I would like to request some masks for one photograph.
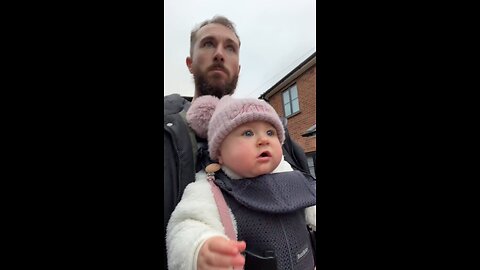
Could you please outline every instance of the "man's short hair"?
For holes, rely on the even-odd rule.
[[[201,23],[191,31],[190,40],[191,44],[190,45],[190,56],[193,56],[193,48],[196,41],[196,36],[198,31],[203,27],[209,24],[216,23],[216,24],[220,24],[228,28],[233,31],[233,32],[239,41],[239,47],[240,45],[240,39],[236,31],[234,23],[229,20],[229,19],[225,17],[220,15],[216,15],[211,19],[206,20]]]

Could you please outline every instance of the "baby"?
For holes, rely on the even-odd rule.
[[[247,269],[314,269],[314,259],[307,225],[316,231],[316,182],[312,177],[295,170],[283,159],[282,146],[285,136],[285,132],[279,117],[273,108],[266,101],[255,99],[235,99],[230,96],[225,96],[220,100],[213,96],[200,96],[193,101],[187,113],[187,120],[191,127],[199,137],[207,138],[210,158],[219,162],[218,166],[211,165],[196,174],[196,181],[187,186],[181,200],[172,214],[167,227],[167,259],[170,270],[183,269],[200,269],[243,267]],[[220,201],[227,205],[223,219]],[[214,195],[217,188],[220,195]]]

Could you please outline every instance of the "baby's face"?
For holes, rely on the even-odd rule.
[[[244,178],[249,178],[270,173],[278,166],[282,158],[282,153],[281,144],[277,135],[277,131],[270,123],[262,121],[254,121],[239,126],[232,131],[224,140],[219,149],[219,163],[225,165],[235,173]]]

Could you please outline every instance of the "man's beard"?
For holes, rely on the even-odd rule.
[[[211,95],[221,98],[225,95],[229,95],[233,94],[236,88],[237,83],[238,79],[238,75],[234,76],[231,81],[227,82],[224,86],[217,85],[213,85],[208,82],[208,79],[205,74],[198,73],[193,75],[194,80],[196,88],[199,92],[199,96],[206,95]]]

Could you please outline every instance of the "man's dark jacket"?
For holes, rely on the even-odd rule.
[[[185,114],[190,106],[189,101],[177,94],[173,94],[164,97],[164,225],[162,235],[162,247],[164,262],[164,269],[167,269],[165,237],[166,233],[166,229],[170,216],[180,199],[187,184],[194,181],[196,172],[195,167],[195,162],[192,149],[195,144],[191,142],[194,138],[190,136],[189,128],[182,115],[182,110]],[[286,161],[291,164],[293,168],[304,172],[309,173],[308,163],[303,150],[298,144],[291,140],[287,129],[285,129],[285,141],[282,147]],[[286,126],[286,119],[282,119],[282,123]]]

